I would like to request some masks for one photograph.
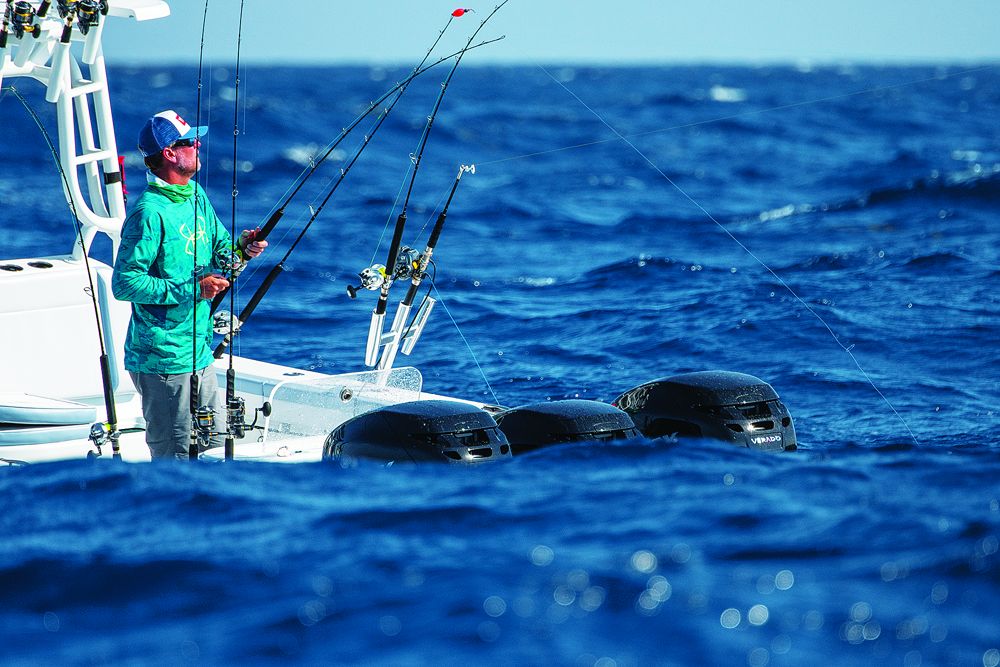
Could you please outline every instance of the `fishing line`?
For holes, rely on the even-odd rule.
[[[908,87],[975,73],[995,68],[995,66],[984,66],[946,74],[884,86],[877,86],[868,89],[754,110],[750,110],[723,116],[668,127],[621,135],[612,138],[587,142],[492,160],[477,161],[477,165],[482,166],[535,157],[615,142],[627,138],[637,138],[662,133],[702,126],[752,116],[828,102]]]
[[[416,245],[427,227],[434,219],[437,212],[443,201],[447,198],[450,191],[452,190],[450,186],[444,189],[440,198],[430,210],[429,216],[425,222],[420,228],[414,237],[412,243]]]
[[[501,405],[473,349],[449,309],[440,291],[435,283],[431,281],[432,287],[438,298],[438,303],[441,304],[469,352],[481,375],[493,399],[495,405]]]
[[[382,229],[371,258],[368,264],[373,264],[381,247],[381,244],[384,239],[389,226],[392,221],[393,213],[398,203],[407,182],[407,178],[413,165],[413,161],[408,161],[406,170],[404,174],[395,198],[387,216],[386,221]]]
[[[424,296],[421,300],[421,306],[430,298],[431,290],[436,277],[437,266],[433,258],[428,259],[428,265],[431,271],[428,278],[428,285]],[[410,321],[403,333],[402,338],[406,338],[416,323],[416,317]],[[416,308],[419,312],[420,307]]]
[[[462,50],[437,60],[429,65],[423,66],[441,37],[440,32],[437,38],[418,66],[401,82],[392,87],[374,102],[347,127],[343,129],[340,135],[332,142],[324,155],[316,162],[306,169],[290,193],[272,213],[256,235],[256,240],[264,241],[283,216],[286,208],[302,187],[312,176],[316,170],[332,153],[335,147],[365,118],[392,94],[396,92],[396,97],[382,115],[382,119],[401,97],[410,83],[418,76],[440,63],[457,56],[458,60],[467,52],[476,48],[501,40],[503,36],[490,40],[485,40],[475,45],[471,44],[471,39]],[[229,288],[225,288],[213,299],[211,309],[215,312]]]
[[[723,225],[706,209],[668,176],[627,138],[619,133],[599,114],[543,67],[539,65],[540,69],[544,72],[597,118],[636,153],[654,170],[686,199],[699,210],[742,249],[748,255],[769,273],[811,314],[823,325],[837,344],[851,359],[861,374],[903,425],[915,443],[919,442],[906,422],[864,369],[852,351],[854,345],[845,345],[824,318],[796,293],[792,287]]]
[[[315,156],[286,190],[280,204],[276,204],[269,215],[269,219],[264,229],[277,222],[286,207],[319,167],[330,155],[339,143],[365,118],[394,93],[398,93],[406,88],[414,79],[440,64],[454,57],[460,57],[466,52],[502,40],[503,36],[489,40],[485,40],[475,45],[467,45],[463,49],[440,58],[428,65],[424,64],[442,37],[445,30],[441,30],[431,47],[418,66],[411,71],[409,75],[386,91],[374,101],[369,103],[368,108],[358,116],[346,127],[342,129],[341,133],[324,148],[322,157],[316,160]]]
[[[349,162],[340,169],[340,173],[320,204],[313,212],[309,219],[280,261],[274,265],[254,294],[241,311],[238,319],[241,327],[255,311],[256,307],[279,275],[286,270],[285,263],[338,188],[344,181],[349,173],[402,96],[406,89],[405,86],[398,89],[396,98],[381,112]],[[230,331],[216,347],[213,354],[218,360],[231,343],[236,330],[230,326]],[[430,55],[430,49],[425,55],[422,64]],[[220,300],[217,294],[216,301]]]
[[[369,263],[370,264],[374,263],[379,249],[392,219],[392,212],[395,208],[403,189],[407,183],[405,174],[388,217],[379,237],[378,242]],[[413,243],[417,242],[430,223],[435,219],[435,215],[442,202],[447,197],[450,190],[450,185],[442,191],[442,195],[431,210],[427,219],[414,238]],[[407,169],[407,175],[409,172],[409,165]],[[412,161],[408,164],[412,165]]]
[[[405,186],[407,182],[407,178],[413,169],[413,179],[416,175],[416,170],[419,166],[419,158],[415,159],[412,152],[402,179],[400,187],[387,216],[387,218],[375,247],[369,264],[373,264],[376,258],[387,230],[391,222],[393,213]],[[464,14],[468,10],[455,10],[450,16],[446,25],[440,32],[438,38],[434,44],[436,45],[448,27],[455,18]],[[425,129],[417,145],[418,150],[429,129],[425,125]],[[407,197],[407,202],[409,198],[409,191]],[[412,190],[412,179],[410,189]]]
[[[415,156],[411,154],[410,158],[413,163],[413,169],[409,181],[408,189],[401,208],[401,213],[397,217],[384,268],[386,273],[379,290],[379,296],[372,314],[366,351],[366,363],[374,366],[373,355],[377,356],[381,336],[379,332],[385,316],[389,293],[394,281],[399,250],[407,219],[407,210],[421,163],[434,122],[439,111],[445,94],[468,48],[482,29],[510,0],[503,0],[483,19],[467,41],[466,47],[457,57],[451,69],[442,84],[430,114],[423,129]],[[456,10],[452,16],[460,16],[466,10]]]

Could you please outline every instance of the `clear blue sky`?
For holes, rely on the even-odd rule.
[[[480,34],[488,37],[506,35],[506,40],[476,52],[469,64],[506,62],[613,63],[726,62],[1000,62],[1000,0],[622,0],[511,0]],[[457,4],[454,0],[298,0],[288,2],[245,0],[242,57],[246,62],[333,63],[354,62],[411,63],[420,58]],[[106,31],[105,46],[110,62],[197,62],[204,0],[169,0],[173,15],[165,19],[127,26],[119,19]],[[239,0],[210,0],[205,56],[210,62],[234,59]],[[441,48],[458,49],[497,1],[463,0],[477,12],[457,20],[449,29]]]

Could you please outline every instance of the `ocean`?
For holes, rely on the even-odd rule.
[[[571,397],[608,401],[642,382],[694,370],[729,370],[753,374],[774,386],[795,420],[800,449],[779,455],[687,438],[564,445],[488,466],[377,466],[68,462],[0,469],[0,622],[4,664],[311,664],[804,665],[1000,665],[1000,296],[1000,72],[995,65],[863,66],[478,67],[462,63],[443,98],[415,181],[405,242],[420,248],[461,163],[477,166],[460,181],[434,260],[437,307],[414,353],[398,363],[420,368],[426,391],[510,406]],[[286,262],[286,269],[238,338],[237,354],[329,373],[360,371],[374,294],[346,295],[361,269],[383,260],[420,136],[447,72],[440,66],[415,81]],[[203,183],[227,227],[232,219],[235,166],[237,228],[259,225],[318,153],[408,68],[247,66],[236,92],[233,67],[214,63],[204,69],[202,121],[212,128],[203,152]],[[0,97],[2,257],[69,252],[74,232],[45,141],[18,100]],[[167,107],[196,122],[197,67],[113,67],[109,68],[119,144],[133,198],[145,184],[134,138],[146,116]],[[373,123],[366,119],[317,171],[287,211],[259,265],[266,269],[283,256]],[[22,89],[55,133],[40,89]],[[239,297],[246,300],[266,271],[245,273]],[[234,117],[241,132],[233,161]]]

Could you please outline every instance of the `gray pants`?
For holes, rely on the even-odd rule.
[[[143,416],[146,422],[146,441],[153,459],[168,458],[187,459],[192,427],[192,418],[190,410],[190,373],[178,374],[160,374],[138,373],[130,371],[130,375],[141,396]],[[215,369],[211,366],[199,371],[199,406],[207,405],[215,411],[216,431],[224,430],[226,417],[223,401],[219,395]],[[212,446],[223,446],[224,436],[212,436]]]

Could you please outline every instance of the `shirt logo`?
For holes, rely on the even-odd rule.
[[[182,224],[180,228],[180,234],[186,241],[185,250],[185,254],[193,257],[195,253],[195,242],[198,242],[199,247],[203,247],[208,237],[204,224],[205,220],[203,216],[198,216],[197,233],[192,232],[187,223]]]

